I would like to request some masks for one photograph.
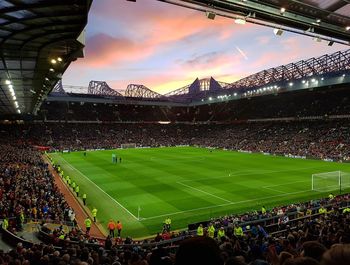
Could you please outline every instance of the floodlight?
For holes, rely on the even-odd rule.
[[[237,24],[244,25],[246,24],[246,19],[242,18],[237,18],[233,21]]]
[[[206,13],[207,18],[213,20],[215,19],[216,14],[214,12],[208,11]]]
[[[281,36],[282,35],[284,31],[281,29],[275,28],[273,31],[276,36]]]

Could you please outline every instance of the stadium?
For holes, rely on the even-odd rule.
[[[1,0],[0,5],[0,199],[0,264],[112,264],[116,265],[259,264],[283,265],[298,264],[350,264],[350,2],[345,0],[271,1],[237,0],[121,0],[116,3],[112,1],[72,0],[49,1],[31,0]],[[233,57],[225,50],[231,45],[237,54]],[[175,32],[171,19],[181,22]],[[233,70],[240,71],[239,77],[233,79]],[[227,30],[231,23],[240,28]],[[117,24],[106,25],[108,18]],[[272,38],[263,36],[268,30]],[[121,38],[129,35],[130,41]],[[266,58],[258,57],[266,52]]]

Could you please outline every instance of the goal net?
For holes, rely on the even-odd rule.
[[[121,144],[121,148],[123,149],[128,148],[136,148],[136,143],[123,143],[125,144]]]
[[[333,191],[345,189],[350,187],[350,173],[345,172],[341,171],[336,171],[332,172],[328,172],[313,174],[312,177],[312,190],[317,191],[323,192],[328,191]]]

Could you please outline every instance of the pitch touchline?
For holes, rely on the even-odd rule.
[[[103,190],[96,184],[91,180],[84,174],[82,172],[71,165],[62,157],[61,157],[67,164],[71,166],[71,168],[79,173],[91,183],[95,186],[102,192],[106,195],[113,201],[117,204],[133,217],[136,220],[140,220],[133,214],[125,207],[120,203],[117,201],[107,193]]]
[[[300,194],[298,193],[310,192],[310,190],[304,190],[302,191],[294,192],[290,193],[286,193],[277,195],[269,196],[260,198],[245,200],[236,202],[232,202],[218,205],[204,207],[181,211],[165,214],[160,215],[146,218],[142,218],[142,220],[150,220],[160,218],[162,217],[175,215],[202,210],[220,207],[224,207],[225,206],[238,204],[255,201],[258,200],[262,200],[272,198],[281,197],[287,195]]]
[[[175,182],[177,183],[184,186],[197,191],[208,195],[219,199],[225,201],[229,203],[232,203],[232,201],[230,201],[215,195],[199,189],[193,187],[182,183],[180,182]]]

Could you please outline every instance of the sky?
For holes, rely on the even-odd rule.
[[[198,77],[199,79],[213,77],[219,81],[230,83],[262,70],[296,61],[337,51],[347,49],[344,45],[336,44],[329,48],[326,42],[316,42],[309,37],[286,32],[280,37],[274,36],[272,28],[249,24],[241,25],[235,24],[232,19],[217,17],[213,20],[206,19],[205,13],[153,0],[140,0],[133,2],[122,0],[94,0],[89,16],[86,32],[86,39],[85,58],[73,62],[63,76],[63,85],[88,86],[89,80],[105,81],[115,90],[125,90],[128,84],[141,84],[159,93],[163,94],[190,84]]]

